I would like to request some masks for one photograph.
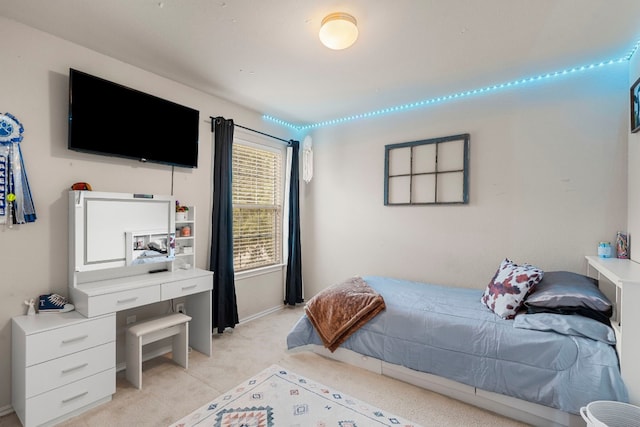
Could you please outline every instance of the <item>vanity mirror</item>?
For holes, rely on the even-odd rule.
[[[175,224],[174,219],[175,199],[169,196],[143,194],[113,193],[86,191],[70,191],[69,196],[69,219],[70,237],[69,241],[70,261],[70,274],[73,283],[77,275],[93,271],[151,264],[150,269],[166,268],[171,270],[171,262],[174,258],[175,240]],[[167,264],[159,267],[158,262]]]

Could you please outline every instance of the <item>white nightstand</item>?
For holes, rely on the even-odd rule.
[[[81,413],[90,408],[110,400],[115,391],[115,313],[97,317],[87,318],[75,311],[66,313],[42,314],[31,316],[20,316],[12,318],[12,406],[25,427],[44,425],[51,425]]]
[[[612,326],[616,334],[617,342],[616,348],[618,352],[622,377],[627,387],[629,394],[629,403],[640,406],[640,334],[637,329],[640,324],[640,310],[636,307],[640,297],[640,263],[628,259],[606,258],[600,258],[596,256],[586,256],[587,264],[587,275],[591,275],[590,268],[594,269],[600,282],[600,287],[606,286],[604,279],[615,286],[615,305],[614,314],[611,320]]]

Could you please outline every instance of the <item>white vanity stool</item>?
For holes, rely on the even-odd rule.
[[[172,349],[172,353],[173,361],[187,369],[188,367],[188,324],[192,317],[179,313],[175,313],[168,315],[137,323],[127,329],[126,338],[126,379],[139,389],[142,387],[142,347],[147,344],[152,343],[165,338],[173,336]]]

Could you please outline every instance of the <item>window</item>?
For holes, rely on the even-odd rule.
[[[262,147],[240,143],[236,141],[233,146],[233,175],[232,179],[233,201],[234,266],[236,272],[282,263],[282,163],[283,151],[266,147]]]
[[[469,133],[446,137],[389,145],[385,146],[385,172],[384,205],[468,204]]]

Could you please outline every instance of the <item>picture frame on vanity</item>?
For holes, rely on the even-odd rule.
[[[640,77],[635,82],[630,89],[630,116],[631,132],[634,133],[640,131]]]

